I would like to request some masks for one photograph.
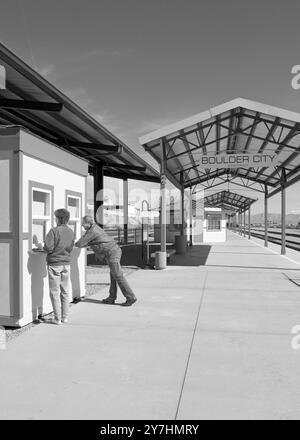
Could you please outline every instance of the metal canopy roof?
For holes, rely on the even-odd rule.
[[[255,202],[257,199],[250,198],[230,191],[224,190],[219,192],[209,195],[204,198],[204,203],[205,207],[219,207],[228,210],[236,212],[237,210],[242,212],[247,210],[251,204]]]
[[[218,183],[234,181],[245,186],[264,191],[265,185],[274,191],[268,194],[270,196],[280,191],[282,179],[282,169],[285,169],[286,187],[294,183],[300,178],[300,114],[240,98],[238,98],[184,120],[162,128],[140,138],[140,142],[146,150],[161,164],[162,154],[161,142],[164,142],[166,149],[166,176],[176,187],[181,188],[181,173],[184,187],[188,187],[206,183],[205,188],[212,188],[214,183]],[[199,155],[225,153],[274,153],[278,154],[278,165],[274,167],[230,169],[226,168],[199,170]]]
[[[138,179],[159,182],[159,176],[155,169],[142,159],[120,140],[105,128],[71,100],[26,64],[7,48],[0,43],[0,65],[4,67],[6,75],[6,89],[0,89],[0,125],[18,125],[26,128],[63,149],[76,155],[88,161],[93,168],[104,164],[104,174],[113,177]]]

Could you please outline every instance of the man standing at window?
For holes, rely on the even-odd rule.
[[[116,244],[115,240],[111,237],[100,227],[95,223],[92,216],[87,215],[82,218],[82,225],[86,232],[82,238],[75,243],[75,246],[82,248],[90,246],[93,250],[97,259],[100,260],[105,260],[110,269],[110,278],[111,282],[110,286],[109,295],[106,299],[102,300],[103,303],[108,304],[114,304],[117,297],[117,286],[118,284],[126,300],[121,306],[130,306],[136,302],[137,300],[125,277],[121,268],[120,261],[122,253],[121,248]]]
[[[56,227],[52,228],[48,233],[45,239],[44,249],[47,253],[47,261],[49,281],[50,296],[54,313],[54,318],[51,322],[58,325],[62,322],[67,324],[68,320],[70,287],[70,276],[71,252],[74,246],[75,237],[72,229],[67,226],[70,216],[69,210],[63,209],[59,209],[55,211]]]

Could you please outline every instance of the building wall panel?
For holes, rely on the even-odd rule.
[[[13,294],[11,286],[11,282],[13,270],[12,263],[12,241],[5,242],[0,239],[0,266],[1,270],[0,283],[0,316],[8,316],[8,317],[12,315],[11,310],[11,306],[12,300],[11,295]]]

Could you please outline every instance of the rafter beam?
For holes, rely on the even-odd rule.
[[[285,143],[289,142],[292,138],[300,134],[300,126],[299,124],[295,124],[295,126],[290,131],[287,135],[284,140],[284,144]],[[298,147],[297,152],[292,153],[280,166],[282,167],[286,165],[292,161],[299,153],[300,151],[300,147],[299,149]],[[277,154],[279,154],[283,149],[284,147],[281,143],[275,152]],[[276,171],[272,172],[267,180],[267,182],[273,177],[276,175],[277,171],[275,170]],[[261,172],[259,174],[265,170],[265,168],[262,168]]]
[[[63,104],[50,102],[37,101],[9,99],[0,98],[0,108],[17,109],[31,110],[38,111],[55,112],[59,112],[63,109]]]
[[[113,152],[118,153],[122,152],[122,146],[111,145],[98,143],[86,142],[82,142],[71,140],[57,140],[57,144],[63,147],[67,146],[69,147],[73,147],[86,149],[90,149],[100,151],[110,152],[115,153]]]

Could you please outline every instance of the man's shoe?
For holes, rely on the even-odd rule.
[[[68,318],[62,318],[61,322],[62,320],[62,323],[68,323]]]
[[[134,304],[137,300],[138,299],[135,298],[131,299],[127,299],[126,302],[125,302],[120,305],[125,306],[130,306]]]
[[[107,304],[115,304],[115,300],[112,299],[108,297],[108,298],[103,299],[102,302],[102,303]]]

